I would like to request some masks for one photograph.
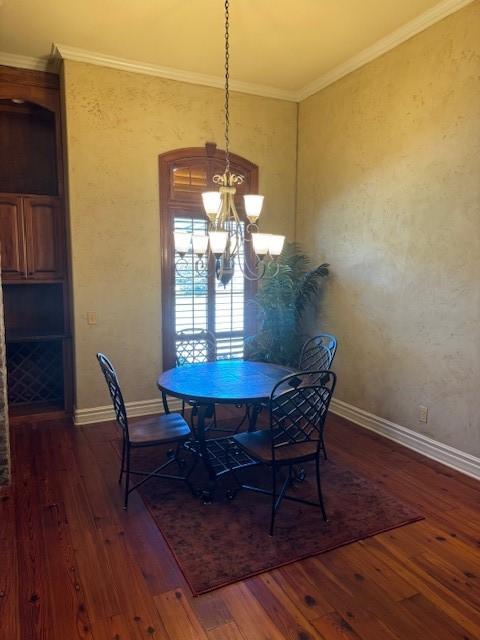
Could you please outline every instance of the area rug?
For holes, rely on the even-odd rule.
[[[217,490],[214,502],[204,505],[199,498],[194,498],[183,483],[161,480],[151,480],[138,490],[172,552],[194,595],[198,595],[246,578],[374,535],[378,533],[422,519],[421,514],[386,491],[380,486],[336,462],[326,461],[322,463],[322,485],[328,518],[327,524],[323,521],[320,509],[287,501],[283,502],[277,515],[274,538],[268,534],[270,511],[270,496],[241,490],[232,502],[225,498],[228,479]],[[292,495],[316,500],[314,467],[305,464],[306,479],[292,488]],[[243,471],[246,481],[268,488],[270,476],[268,470],[257,467]],[[153,468],[159,459],[151,451],[142,453],[142,467],[150,463]],[[196,477],[195,481],[201,483],[202,477]]]

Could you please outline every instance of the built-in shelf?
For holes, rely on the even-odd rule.
[[[2,283],[6,344],[7,381],[9,412],[13,418],[52,416],[61,412],[70,415],[72,400],[72,342],[71,338],[67,243],[63,177],[63,153],[60,96],[56,76],[34,71],[25,72],[0,65],[0,86],[3,96],[0,101],[0,235],[2,250]]]
[[[62,341],[48,339],[32,340],[8,341],[6,346],[7,360],[7,378],[8,398],[10,406],[25,405],[39,406],[43,403],[53,403],[63,407],[64,399],[64,380],[63,376],[64,358],[64,346]]]
[[[17,340],[21,338],[25,339],[38,337],[42,339],[48,336],[63,336],[65,332],[64,309],[64,299],[63,286],[59,284],[35,284],[29,283],[20,287],[13,285],[5,285],[3,290],[5,315],[5,333],[9,342],[11,337]]]
[[[25,101],[21,103],[13,103],[11,99],[0,99],[0,127],[4,135],[2,139],[2,152],[0,156],[0,191],[6,193],[57,195],[59,187],[57,161],[56,134],[57,125],[55,113],[33,102]]]

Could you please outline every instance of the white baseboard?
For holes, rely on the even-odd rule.
[[[74,416],[74,424],[79,426],[96,423],[114,420],[115,415],[111,404],[103,406],[81,409],[75,409]],[[164,412],[163,404],[161,399],[150,399],[152,400],[135,401],[126,403],[126,409],[129,417],[135,417],[155,414],[159,414]],[[169,398],[168,403],[170,409],[177,411],[181,408],[181,401]]]
[[[330,410],[337,415],[413,450],[425,456],[467,475],[480,480],[480,458],[474,456],[411,430],[337,399],[332,399]]]
[[[376,433],[469,476],[480,480],[480,459],[467,453],[437,441],[342,401],[334,398],[331,403],[330,410],[335,414]],[[82,409],[76,409],[74,415],[74,423],[78,426],[114,420],[115,416],[111,405]],[[163,405],[160,398],[126,403],[128,416],[132,417],[163,413]],[[169,407],[177,412],[181,407],[181,401],[169,398]]]

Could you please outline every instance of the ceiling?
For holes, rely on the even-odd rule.
[[[223,0],[41,0],[0,0],[0,51],[47,60],[54,42],[110,56],[211,76],[223,76]],[[413,20],[422,25],[422,13],[438,14],[438,9],[468,3],[459,0],[368,0],[231,0],[231,75],[234,80],[273,87],[292,94],[309,85]]]

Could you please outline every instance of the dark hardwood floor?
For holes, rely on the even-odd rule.
[[[402,499],[416,505],[427,519],[212,592],[199,598],[193,598],[173,558],[140,498],[133,493],[128,514],[121,510],[121,494],[117,484],[118,461],[111,445],[117,434],[113,423],[75,428],[58,422],[16,426],[12,433],[15,486],[0,497],[0,640],[132,640],[143,638],[169,640],[308,640],[312,639],[413,640],[480,639],[480,484],[332,415],[327,428],[330,457],[343,460],[355,470],[377,480]]]

